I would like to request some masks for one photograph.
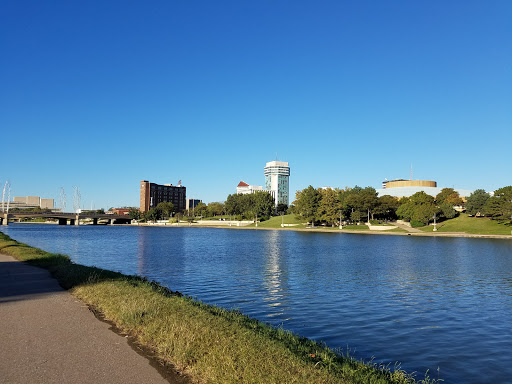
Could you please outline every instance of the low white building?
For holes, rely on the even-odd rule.
[[[263,191],[263,187],[261,186],[254,185],[250,185],[244,182],[245,181],[240,181],[236,189],[236,193],[239,194],[249,194],[253,193],[257,191]]]
[[[257,192],[265,192],[270,193],[273,198],[276,199],[276,191],[263,189],[263,186],[251,185],[248,184],[241,180],[236,189],[236,193],[239,194],[251,194]]]
[[[409,197],[418,192],[422,191],[431,196],[435,197],[441,192],[443,188],[437,187],[406,186],[408,187],[399,187],[380,189],[375,189],[379,196],[387,195],[399,198],[405,197]],[[459,196],[465,200],[473,191],[469,190],[454,188],[455,191],[459,193]]]

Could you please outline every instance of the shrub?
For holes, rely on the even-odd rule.
[[[410,223],[412,228],[422,227],[426,225],[426,224],[420,221],[414,221],[413,219]]]

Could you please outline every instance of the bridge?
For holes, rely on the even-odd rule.
[[[106,214],[88,213],[78,213],[44,212],[0,212],[0,225],[8,225],[9,221],[16,220],[20,220],[23,218],[41,218],[58,220],[58,225],[67,225],[69,220],[70,225],[74,225],[79,226],[79,220],[92,219],[92,225],[97,225],[99,220],[107,220],[109,225],[116,224],[129,224],[132,220],[129,216],[125,215]]]

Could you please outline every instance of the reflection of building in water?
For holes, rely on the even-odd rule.
[[[288,294],[286,284],[287,279],[281,267],[281,244],[279,231],[268,231],[266,236],[265,249],[266,261],[264,275],[264,284],[268,294],[262,299],[269,304],[266,304],[273,309],[269,315],[269,317],[279,316],[284,314],[284,310],[279,307],[284,305]]]

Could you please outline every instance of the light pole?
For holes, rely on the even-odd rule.
[[[342,211],[340,211],[340,222],[339,229],[342,229]]]
[[[258,227],[258,217],[256,213],[256,223],[255,221],[256,225],[254,226]]]
[[[281,226],[283,229],[284,225],[284,212],[282,212],[282,222]]]
[[[436,224],[436,216],[435,212],[433,217],[434,221],[434,227],[433,231],[437,231]]]

